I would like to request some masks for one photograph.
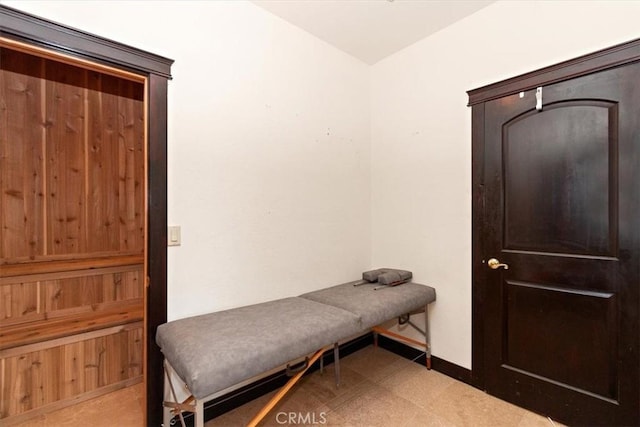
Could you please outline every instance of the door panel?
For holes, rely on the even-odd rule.
[[[504,248],[532,251],[614,256],[616,251],[616,206],[611,203],[611,198],[617,187],[617,164],[611,161],[617,154],[617,103],[585,100],[575,100],[549,105],[541,112],[534,110],[519,116],[505,124],[503,137],[505,210]],[[549,222],[547,218],[557,218]]]
[[[504,350],[503,363],[505,368],[512,368],[547,381],[552,381],[605,397],[615,399],[617,395],[616,385],[618,381],[615,359],[617,353],[616,296],[611,293],[575,290],[570,288],[508,281],[506,285],[507,297],[506,319],[507,327],[507,343]]]
[[[487,392],[570,424],[607,425],[636,425],[639,421],[639,360],[640,209],[640,64],[636,63],[543,87],[543,111],[537,111],[534,90],[485,102],[484,113],[483,203],[481,240],[484,286],[483,302],[485,385]],[[489,269],[487,260],[494,257],[509,268]]]

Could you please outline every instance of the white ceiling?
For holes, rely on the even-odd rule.
[[[372,64],[457,21],[494,2],[481,0],[256,0],[253,3],[367,63]]]

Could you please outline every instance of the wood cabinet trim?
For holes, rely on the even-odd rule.
[[[129,255],[127,256],[119,256],[53,261],[45,261],[38,263],[5,265],[0,267],[0,285],[11,283],[15,283],[20,280],[36,281],[37,280],[45,280],[38,276],[47,274],[47,279],[52,279],[64,277],[75,277],[101,274],[105,273],[104,269],[109,269],[121,267],[132,267],[126,270],[121,269],[118,271],[128,271],[137,268],[144,263],[144,259],[142,255]],[[54,276],[51,275],[54,273],[61,273]]]
[[[64,25],[56,23],[0,4],[0,15],[2,24],[0,24],[0,34],[8,38],[25,42],[29,44],[66,54],[120,69],[125,69],[134,73],[155,74],[171,79],[170,68],[173,60],[104,38]]]
[[[0,350],[0,359],[12,357],[31,352],[44,350],[55,347],[101,337],[115,334],[119,332],[133,330],[144,325],[142,321],[133,322],[109,327],[96,330],[54,339],[44,342],[23,345],[18,347],[9,348]]]
[[[0,336],[0,350],[23,346],[28,344],[43,343],[44,341],[110,327],[143,320],[143,312],[142,297],[130,301],[120,302],[119,306],[113,307],[106,306],[104,310],[97,312],[87,311],[45,320],[26,323],[9,326],[3,326]]]
[[[144,75],[134,73],[109,66],[78,58],[62,53],[56,53],[44,48],[4,37],[0,37],[0,48],[4,47],[21,52],[79,67],[85,69],[99,72],[139,83],[144,83],[146,79]]]

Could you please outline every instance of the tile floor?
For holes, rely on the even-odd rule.
[[[293,421],[299,425],[316,425],[352,427],[397,426],[466,426],[481,427],[486,426],[549,427],[562,425],[548,419],[488,395],[476,389],[433,370],[429,371],[422,366],[382,349],[370,346],[341,359],[341,385],[337,390],[334,383],[333,365],[329,365],[323,376],[318,371],[302,379],[295,387],[265,419],[261,425],[268,426],[294,425]],[[245,426],[275,392],[273,392],[206,423],[206,427]]]
[[[115,427],[142,427],[144,422],[144,385],[140,383],[133,386],[59,410],[40,416],[20,425],[22,427]]]
[[[261,424],[261,426],[310,425],[355,427],[448,426],[474,426],[552,427],[560,424],[490,396],[476,389],[433,370],[429,371],[419,365],[385,350],[370,346],[341,359],[341,386],[336,388],[334,382],[333,365],[329,365],[323,375],[316,372],[302,379]],[[81,426],[103,427],[112,426],[143,426],[143,385],[139,384],[123,390],[36,418],[23,425],[30,427],[58,426],[62,427]],[[272,396],[273,392],[206,423],[206,427],[227,427],[244,426]]]

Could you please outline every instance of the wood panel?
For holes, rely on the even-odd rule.
[[[21,281],[22,277],[18,277],[16,281],[0,284],[0,295],[2,299],[0,303],[0,326],[6,326],[21,323],[30,323],[37,320],[43,320],[86,312],[98,313],[112,303],[116,303],[131,300],[141,300],[143,296],[143,265],[138,265],[94,270],[59,273],[57,278],[50,280],[28,281]]]
[[[618,305],[615,294],[608,292],[578,291],[573,289],[534,283],[509,281],[504,288],[508,295],[505,317],[508,325],[507,341],[505,345],[504,366],[563,383],[609,399],[618,399],[617,342],[616,312]],[[552,363],[562,359],[562,364]],[[570,340],[560,338],[570,336]],[[565,309],[570,305],[572,310]]]
[[[145,118],[142,106],[143,96],[140,85],[130,81],[120,80],[120,92],[127,96],[118,98],[118,111],[121,112],[119,124],[120,143],[119,176],[119,216],[121,225],[120,229],[120,251],[133,251],[138,252],[143,250],[145,241],[144,237],[145,229],[144,211],[145,189],[144,181],[145,173]]]
[[[166,289],[167,231],[166,227],[167,201],[167,84],[171,76],[172,60],[31,15],[0,4],[0,19],[3,23],[0,33],[0,44],[7,46],[20,46],[19,50],[35,53],[40,56],[62,60],[93,70],[99,70],[137,81],[146,82],[146,98],[145,103],[148,107],[148,115],[145,125],[148,130],[146,145],[146,158],[148,162],[146,199],[149,205],[146,214],[147,224],[145,261],[146,265],[147,286],[152,282],[153,288],[146,292],[148,313],[145,317],[148,330],[145,336],[146,360],[146,385],[147,393],[145,425],[159,425],[162,421],[162,355],[153,338],[157,326],[166,321],[167,295]]]
[[[85,108],[83,87],[86,72],[67,65],[46,60],[45,84],[46,90],[44,101],[45,107],[45,115],[46,201],[47,205],[46,226],[46,254],[63,254],[84,252],[86,246],[84,208],[84,176],[86,172],[86,166],[84,162],[84,134]]]
[[[30,260],[56,259],[60,256],[78,254],[95,254],[142,253],[144,249],[144,202],[145,138],[144,85],[112,76],[0,47],[2,58],[0,73],[0,92],[3,107],[1,121],[7,124],[0,133],[0,201],[2,205],[0,257],[4,265]]]
[[[503,125],[504,200],[504,247],[515,250],[616,257],[617,253],[617,212],[615,195],[617,190],[617,155],[618,106],[615,102],[581,99],[561,102],[546,106],[543,114],[535,110],[529,111]],[[555,123],[553,128],[546,123]]]
[[[38,296],[39,286],[39,282],[20,282],[12,284],[0,286],[0,326],[4,326],[15,323],[25,322],[29,322],[40,319],[44,319],[44,315],[41,311],[40,300]]]
[[[42,301],[45,313],[50,317],[86,310],[95,310],[95,307],[101,304],[142,298],[142,265],[137,270],[98,275],[86,276],[63,279],[42,281]]]
[[[139,377],[142,373],[141,343],[142,339],[142,324],[138,323],[135,327],[104,336],[85,339],[80,334],[78,341],[58,346],[7,357],[0,359],[0,418],[9,423],[13,417],[53,404],[62,400],[76,398],[85,394]]]
[[[0,46],[0,298],[0,419],[8,424],[19,422],[50,408],[55,408],[132,383],[143,375],[144,315],[145,184],[146,128],[143,82],[134,81]]]
[[[0,146],[0,258],[32,257],[44,253],[44,243],[42,236],[44,232],[43,215],[44,211],[43,194],[43,160],[42,151],[43,141],[42,122],[43,82],[42,77],[44,60],[28,55],[15,55],[9,49],[0,49]]]
[[[117,217],[117,196],[118,180],[117,169],[118,165],[117,100],[112,96],[101,91],[115,91],[117,83],[109,78],[103,78],[99,73],[91,73],[89,96],[89,104],[100,105],[101,109],[92,109],[89,113],[88,132],[90,144],[88,151],[88,163],[89,171],[88,180],[91,184],[87,195],[88,209],[88,230],[93,236],[90,246],[92,251],[110,250],[117,250],[117,228],[119,224]]]
[[[143,316],[143,265],[138,265],[92,271],[59,273],[68,276],[47,280],[9,283],[0,286],[0,295],[6,296],[0,309],[0,349],[10,348],[111,326],[140,320]]]
[[[87,161],[89,170],[87,199],[88,207],[88,230],[92,237],[89,241],[89,251],[94,252],[128,250],[141,251],[143,247],[144,228],[143,224],[144,168],[144,116],[142,108],[142,90],[139,84],[92,72],[89,76],[88,100],[90,105],[100,105],[99,109],[95,108],[88,111],[88,140],[92,142],[88,148]]]

